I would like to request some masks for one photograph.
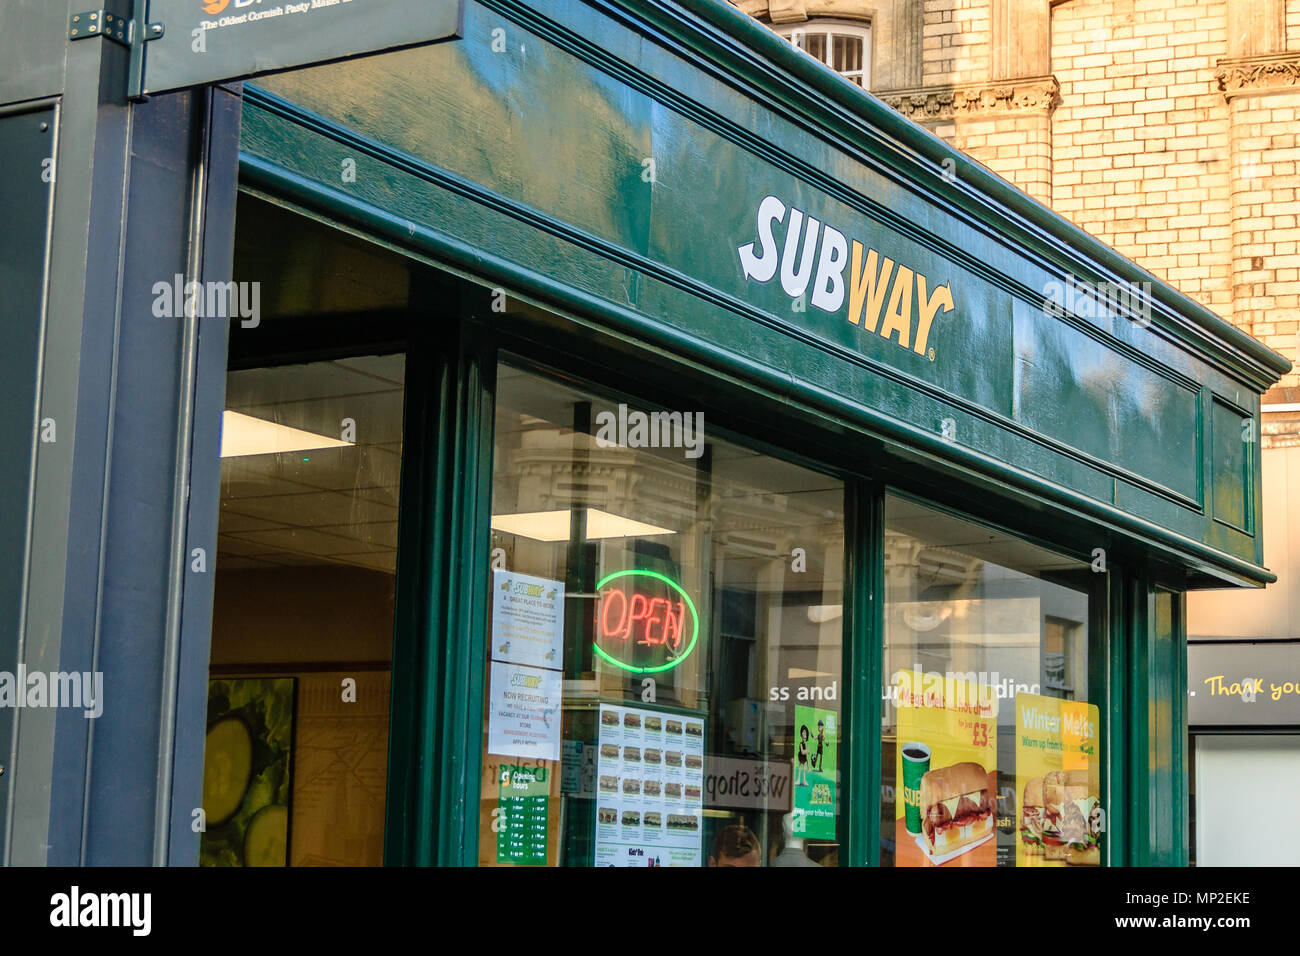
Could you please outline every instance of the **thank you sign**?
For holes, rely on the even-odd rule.
[[[252,76],[460,36],[462,0],[150,0],[147,23],[162,27],[162,33],[144,44],[143,93],[155,93]]]

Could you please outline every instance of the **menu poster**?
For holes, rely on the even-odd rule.
[[[1016,850],[1017,866],[1100,865],[1100,838],[1105,823],[1100,801],[1100,724],[1098,707],[1083,701],[1071,701],[1023,693],[1015,697],[1016,719],[1016,784],[1020,813]]]
[[[507,765],[501,768],[498,799],[497,863],[507,864],[544,866],[547,862],[549,799],[548,768]]]
[[[563,647],[564,583],[552,580],[499,569],[493,575],[492,630],[490,646],[489,724],[488,753],[554,762],[560,759]]]
[[[836,840],[837,716],[835,711],[800,705],[795,705],[796,754],[793,775],[794,802],[792,833],[806,838]]]
[[[896,862],[898,866],[952,865],[957,866],[996,866],[997,702],[993,688],[949,675],[902,670],[895,675],[894,699],[897,704],[896,780],[901,781],[902,800],[897,801]]]
[[[601,704],[599,714],[594,865],[619,867],[702,866],[702,847],[704,764],[704,719],[646,709]]]

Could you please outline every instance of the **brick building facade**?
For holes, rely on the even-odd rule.
[[[733,0],[739,8],[785,34],[832,21],[870,27],[868,87],[884,101],[1295,362],[1300,333],[1300,0]],[[1292,370],[1278,388],[1300,387],[1300,371]],[[1287,390],[1266,402],[1295,396]]]

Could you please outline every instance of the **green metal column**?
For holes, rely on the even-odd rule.
[[[1126,582],[1130,669],[1128,682],[1130,741],[1128,766],[1131,815],[1127,833],[1129,844],[1126,863],[1139,866],[1186,866],[1188,857],[1187,824],[1187,771],[1186,660],[1181,593],[1159,586],[1150,574],[1140,574]]]
[[[1092,644],[1088,686],[1099,689],[1091,695],[1099,704],[1103,722],[1102,741],[1103,747],[1101,785],[1106,798],[1106,838],[1103,843],[1104,863],[1111,866],[1124,866],[1132,842],[1129,827],[1133,816],[1127,788],[1131,779],[1129,765],[1131,720],[1129,716],[1131,640],[1126,615],[1126,580],[1118,568],[1112,567],[1109,572],[1098,576],[1100,580],[1091,597],[1091,625],[1101,637]]]
[[[846,485],[845,654],[846,716],[843,778],[844,838],[847,845],[844,858],[850,866],[876,866],[879,861],[881,814],[881,676],[883,664],[884,498],[882,489],[864,481],[851,481]]]
[[[389,865],[475,865],[477,858],[487,614],[486,610],[494,400],[495,352],[481,326],[460,319],[472,304],[462,302],[456,314],[430,316],[428,338],[413,343],[408,363],[407,450],[404,475],[393,673],[385,859]]]

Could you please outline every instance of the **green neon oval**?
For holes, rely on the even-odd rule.
[[[679,665],[691,654],[697,642],[699,629],[698,614],[689,594],[677,583],[661,573],[648,570],[630,569],[611,573],[599,581],[596,586],[597,593],[609,582],[620,577],[635,575],[649,576],[664,582],[681,595],[692,614],[693,632],[686,651],[679,657],[669,663],[653,667],[636,667],[616,659],[601,648],[598,643],[593,642],[593,648],[596,654],[613,666],[635,673],[653,673],[666,671]]]

